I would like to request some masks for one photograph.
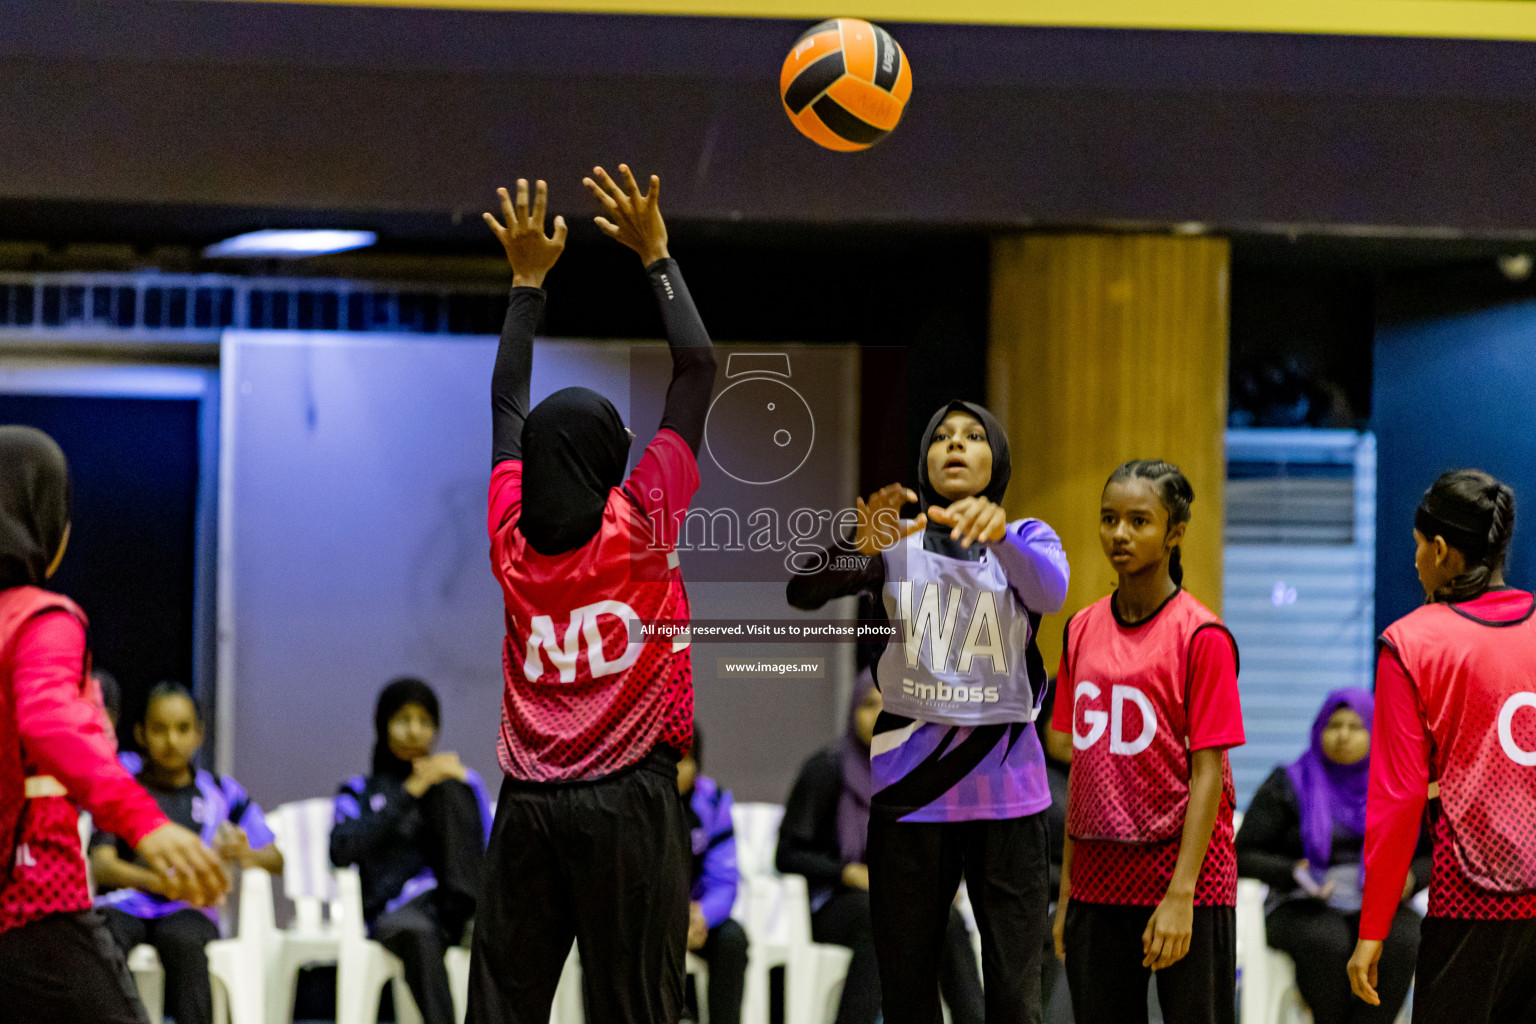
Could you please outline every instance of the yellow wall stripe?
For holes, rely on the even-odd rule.
[[[1536,0],[360,0],[256,0],[266,2],[482,10],[780,18],[814,20],[832,16],[859,16],[870,20],[1069,27],[1192,30],[1526,40],[1536,40]]]

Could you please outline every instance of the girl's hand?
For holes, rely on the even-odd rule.
[[[687,940],[687,947],[689,951],[696,951],[704,945],[708,937],[708,927],[700,903],[690,901],[689,906],[689,926]]]
[[[1351,988],[1355,995],[1371,1006],[1379,1006],[1381,1002],[1376,987],[1378,980],[1378,964],[1381,956],[1383,944],[1380,940],[1368,940],[1360,939],[1347,966]]]
[[[215,838],[215,851],[222,860],[240,864],[244,866],[248,865],[252,852],[245,830],[228,822],[221,824]]]
[[[1311,872],[1309,861],[1305,859],[1296,862],[1293,868],[1293,877],[1303,891],[1315,898],[1326,901],[1332,894],[1334,890],[1334,883],[1330,878],[1321,884],[1317,883]]]
[[[1145,955],[1142,965],[1156,971],[1172,965],[1187,955],[1190,947],[1193,919],[1193,897],[1169,893],[1158,905],[1150,918],[1142,937]]]
[[[866,502],[862,497],[857,500],[859,523],[855,537],[856,550],[865,555],[875,555],[910,535],[926,528],[927,517],[921,514],[903,529],[898,522],[901,505],[918,500],[916,493],[898,483],[893,483],[876,492]]]
[[[517,182],[515,204],[505,188],[498,188],[505,226],[489,213],[483,214],[484,219],[503,246],[513,273],[514,286],[540,288],[547,273],[559,258],[565,245],[567,230],[563,217],[555,216],[553,236],[545,236],[544,225],[547,208],[547,186],[543,180],[537,180],[533,205],[530,212],[527,180],[519,178]]]
[[[659,176],[651,175],[648,194],[642,195],[635,179],[627,165],[620,163],[619,169],[624,185],[620,187],[601,166],[594,168],[592,177],[583,178],[583,182],[605,211],[605,215],[596,217],[595,222],[604,234],[635,251],[646,266],[669,256],[667,230],[659,209]]]
[[[927,514],[931,520],[938,523],[952,526],[951,539],[961,541],[962,546],[967,548],[975,541],[987,543],[1002,540],[1006,533],[1007,521],[1006,514],[1001,506],[980,495],[976,495],[956,501],[946,508],[931,506]]]
[[[1052,928],[1055,951],[1058,960],[1065,962],[1066,954],[1064,935],[1068,900],[1064,898],[1059,900]]]
[[[414,761],[412,773],[405,782],[404,787],[412,796],[419,797],[432,787],[443,781],[452,780],[467,782],[467,770],[462,764],[456,753],[446,752],[418,758]]]
[[[179,825],[168,823],[144,835],[135,850],[165,883],[160,890],[163,895],[184,900],[197,906],[211,906],[229,890],[229,880],[215,854],[205,846],[197,835]]]

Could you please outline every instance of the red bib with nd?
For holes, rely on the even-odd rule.
[[[552,557],[534,551],[515,527],[497,533],[491,553],[504,594],[506,627],[503,656],[505,687],[500,756],[505,773],[531,781],[562,781],[603,777],[639,762],[656,746],[667,724],[680,715],[691,721],[691,666],[686,638],[640,641],[631,631],[640,620],[689,618],[688,602],[674,549],[655,543],[653,526],[639,506],[619,488],[611,490],[600,530],[588,544]]]
[[[1517,620],[1490,621],[1477,618],[1450,604],[1426,605],[1389,626],[1381,640],[1396,653],[1416,690],[1432,742],[1432,773],[1438,778],[1441,802],[1452,836],[1455,855],[1463,874],[1481,887],[1504,894],[1536,891],[1536,619],[1535,597],[1530,608]]]
[[[1182,589],[1150,619],[1138,625],[1123,625],[1117,621],[1109,596],[1076,614],[1067,626],[1066,657],[1074,692],[1060,692],[1055,699],[1071,701],[1073,752],[1068,833],[1074,840],[1104,840],[1149,844],[1163,842],[1181,833],[1189,794],[1190,766],[1187,713],[1191,675],[1190,652],[1196,634],[1203,629],[1226,630],[1216,615]]]

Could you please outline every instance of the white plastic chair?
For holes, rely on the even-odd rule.
[[[361,880],[356,868],[336,869],[335,874],[343,909],[340,947],[337,962],[337,1024],[372,1024],[376,1021],[381,990],[385,984],[391,984],[397,1024],[422,1024],[422,1017],[406,982],[403,963],[378,942],[368,938],[362,912]]]
[[[242,870],[240,877],[238,932],[236,937],[212,941],[205,947],[213,992],[213,1020],[218,1024],[267,1024],[268,956],[276,939],[271,878],[267,871],[259,868]]]
[[[749,939],[749,960],[743,1000],[744,1024],[767,1024],[770,969],[783,966],[786,974],[786,1020],[801,1024],[824,1024],[835,1017],[838,999],[852,954],[847,948],[812,941],[807,882],[801,875],[779,875],[773,867],[783,809],[780,805],[742,802],[733,806],[733,824],[737,845],[738,868],[743,878],[734,915],[742,922]]]
[[[552,1002],[550,1024],[585,1024],[585,1006],[582,991],[582,970],[576,946],[573,942]]]
[[[696,983],[695,991],[698,1012],[697,1024],[709,1024],[708,1005],[708,981],[709,975],[708,964],[693,952],[687,952],[686,957],[686,972],[689,977],[694,979]]]
[[[1304,1011],[1296,985],[1294,964],[1290,957],[1268,946],[1265,923],[1264,904],[1268,887],[1254,879],[1238,879],[1236,914],[1236,950],[1241,1018],[1245,1024],[1281,1024],[1301,1020]]]
[[[165,981],[163,967],[154,946],[141,944],[131,950],[127,959],[127,964],[144,1007],[149,1024],[163,1024]]]
[[[471,955],[470,950],[461,946],[455,946],[448,949],[445,955],[445,961],[457,1024],[464,1024],[467,1016],[467,1003]]]
[[[278,805],[266,818],[284,857],[283,890],[295,907],[295,920],[291,928],[274,931],[269,950],[267,977],[267,1021],[271,1024],[285,1024],[292,1021],[298,973],[306,965],[336,963],[340,952],[343,911],[329,859],[329,838],[334,816],[334,802],[324,797]]]

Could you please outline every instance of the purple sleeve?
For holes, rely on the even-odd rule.
[[[250,802],[238,825],[247,833],[247,840],[252,849],[260,849],[271,844],[276,839],[265,819],[264,812],[255,802]]]
[[[1004,539],[992,544],[989,549],[998,559],[1014,591],[1028,610],[1042,614],[1053,614],[1059,611],[1066,598],[1069,579],[1069,567],[1059,537],[1051,527],[1038,519],[1022,519],[1009,524]]]
[[[248,845],[254,850],[262,848],[272,843],[275,838],[266,821],[262,810],[237,781],[228,777],[222,777],[221,788],[231,812],[231,822],[246,832]]]
[[[707,926],[712,929],[724,922],[729,916],[736,899],[738,880],[737,854],[732,821],[732,794],[725,790],[716,805],[709,847],[704,856],[702,876],[698,887],[702,890],[698,900]]]
[[[483,780],[474,770],[470,769],[466,774],[468,783],[475,796],[482,820],[483,838],[484,845],[488,846],[493,823],[493,818],[487,793]]]

